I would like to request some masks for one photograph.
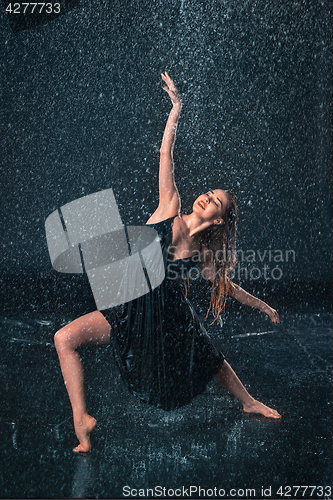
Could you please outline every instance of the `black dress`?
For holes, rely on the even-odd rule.
[[[111,326],[111,344],[122,378],[130,391],[144,401],[167,410],[182,406],[188,403],[196,396],[204,391],[208,383],[217,373],[223,364],[224,358],[221,352],[214,347],[206,331],[196,314],[191,302],[187,299],[184,284],[184,274],[199,264],[192,259],[168,261],[168,253],[172,240],[172,230],[173,218],[152,225],[159,235],[165,269],[165,278],[161,285],[145,295],[125,304],[101,311]]]

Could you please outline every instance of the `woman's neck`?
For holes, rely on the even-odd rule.
[[[190,214],[181,214],[181,217],[185,224],[188,230],[189,237],[192,237],[198,233],[209,227],[213,223],[209,222],[202,222],[200,218],[198,218],[193,212]]]

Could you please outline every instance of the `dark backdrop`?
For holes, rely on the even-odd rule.
[[[4,7],[0,8],[1,86],[1,264],[3,300],[20,305],[28,287],[32,295],[49,293],[51,279],[56,294],[57,287],[69,280],[72,286],[76,279],[57,274],[51,269],[44,230],[45,219],[53,210],[79,197],[110,187],[114,189],[123,221],[128,224],[144,224],[158,203],[158,151],[170,105],[169,98],[161,88],[160,72],[167,70],[178,85],[184,103],[175,150],[176,178],[183,202],[183,209],[190,208],[194,198],[209,188],[219,187],[233,190],[238,196],[240,213],[238,249],[282,252],[283,261],[243,264],[261,269],[264,265],[281,268],[280,284],[313,283],[317,286],[330,280],[330,242],[329,55],[330,26],[328,1],[304,0],[223,0],[217,1],[187,0],[117,0],[113,1],[81,0],[72,11],[46,24],[15,33],[11,29]],[[256,280],[258,273],[253,273],[252,282],[277,284],[273,278]],[[285,263],[286,250],[294,250],[296,256]],[[30,295],[24,307],[33,303]],[[243,272],[240,282],[247,281]]]

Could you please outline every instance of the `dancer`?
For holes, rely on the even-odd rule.
[[[165,73],[161,76],[165,84],[164,89],[171,99],[172,108],[167,121],[160,151],[159,192],[159,205],[147,222],[157,231],[160,241],[166,276],[160,286],[145,295],[125,304],[101,312],[96,311],[78,318],[58,331],[55,336],[55,343],[63,376],[72,407],[75,432],[80,444],[73,451],[86,452],[90,450],[90,435],[96,424],[96,420],[88,414],[85,399],[83,366],[77,350],[82,345],[100,345],[110,343],[123,380],[131,392],[147,403],[169,410],[187,404],[196,396],[204,391],[209,381],[214,378],[241,402],[246,413],[258,413],[271,418],[280,418],[278,412],[255,400],[247,391],[219,350],[215,348],[187,296],[187,290],[191,277],[201,275],[212,283],[210,309],[217,320],[225,304],[227,295],[268,315],[275,324],[279,322],[278,313],[267,304],[249,294],[230,280],[235,261],[235,252],[237,213],[236,197],[230,192],[220,189],[215,189],[199,196],[193,204],[193,211],[187,215],[181,213],[181,204],[174,177],[173,153],[177,126],[181,110],[181,101],[176,88],[169,75]]]

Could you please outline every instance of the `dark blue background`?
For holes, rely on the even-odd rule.
[[[129,224],[143,224],[156,207],[158,200],[158,151],[170,105],[168,97],[161,89],[160,72],[168,70],[178,86],[184,102],[175,151],[176,177],[183,201],[183,209],[189,208],[197,195],[209,188],[219,187],[233,190],[239,198],[240,217],[238,247],[242,249],[296,250],[295,262],[281,264],[284,282],[330,280],[329,248],[330,231],[329,144],[329,7],[327,1],[257,1],[235,0],[213,1],[94,1],[81,0],[71,12],[44,25],[16,33],[12,32],[4,8],[0,9],[0,34],[2,86],[1,123],[1,212],[2,246],[1,271],[15,275],[48,273],[51,269],[45,237],[44,221],[53,210],[81,196],[112,187],[116,195],[123,221]]]
[[[0,8],[1,140],[1,218],[0,301],[5,311],[0,319],[0,367],[5,376],[0,390],[3,466],[0,472],[0,496],[11,498],[121,497],[124,484],[140,487],[198,485],[203,487],[256,488],[258,499],[262,487],[274,486],[272,495],[288,485],[329,485],[330,476],[330,305],[326,285],[330,278],[330,158],[329,127],[330,25],[328,1],[314,0],[136,0],[100,1],[81,0],[72,11],[36,28],[13,33],[2,3]],[[296,251],[296,262],[279,263],[284,274],[280,282],[258,280],[241,284],[279,310],[281,325],[273,325],[268,318],[229,299],[223,329],[209,316],[206,325],[216,346],[221,349],[251,393],[279,411],[283,417],[278,423],[242,414],[236,402],[212,384],[205,393],[183,409],[168,413],[143,405],[125,390],[109,348],[82,350],[86,372],[88,405],[98,421],[90,456],[75,456],[71,450],[75,444],[70,407],[53,344],[53,333],[81,313],[94,307],[87,280],[78,276],[67,276],[51,270],[44,229],[45,218],[55,209],[79,197],[110,187],[114,190],[124,223],[143,225],[158,203],[158,152],[170,106],[168,97],[161,88],[160,72],[167,70],[176,81],[184,102],[175,151],[176,177],[185,210],[199,193],[215,186],[234,190],[240,200],[239,249]],[[209,286],[190,286],[189,295],[203,321],[209,305]]]

